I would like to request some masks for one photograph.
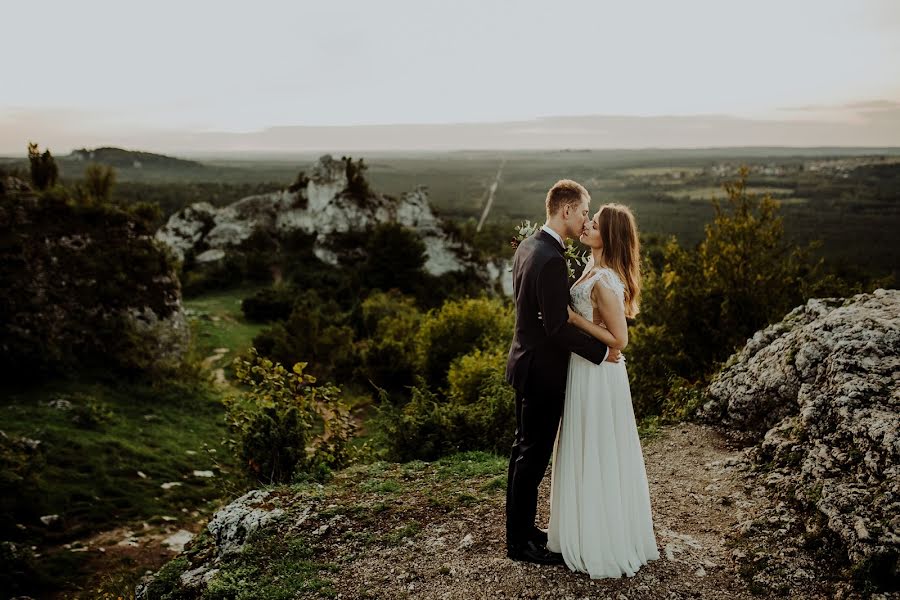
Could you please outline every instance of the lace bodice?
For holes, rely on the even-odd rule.
[[[589,320],[593,320],[593,308],[591,300],[591,290],[595,282],[599,282],[601,286],[613,290],[618,298],[624,312],[624,285],[616,273],[611,269],[604,267],[600,267],[597,272],[572,286],[570,293],[575,311],[584,317]]]

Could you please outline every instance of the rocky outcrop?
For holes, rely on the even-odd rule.
[[[426,190],[419,188],[396,198],[364,190],[353,189],[347,175],[347,160],[335,160],[327,155],[320,158],[303,183],[288,190],[248,197],[223,208],[216,208],[207,203],[196,203],[174,214],[157,233],[157,239],[167,244],[181,260],[190,254],[197,263],[221,260],[229,250],[236,248],[258,229],[279,237],[298,231],[316,236],[313,251],[319,259],[330,264],[337,264],[337,256],[329,243],[334,234],[364,231],[380,223],[395,222],[415,230],[425,242],[427,257],[424,269],[433,276],[463,270],[473,265],[466,260],[467,248],[450,240],[431,208]]]
[[[900,552],[900,290],[880,290],[846,299],[813,299],[790,312],[782,321],[756,333],[728,363],[707,389],[710,400],[701,408],[701,417],[726,425],[737,437],[754,444],[750,460],[770,472],[766,480],[776,492],[804,510],[811,530],[823,526],[832,532],[846,549],[849,558],[860,569],[876,578],[897,578]]]
[[[280,506],[281,499],[265,490],[257,489],[246,493],[217,512],[207,524],[206,530],[209,535],[202,535],[198,544],[205,546],[202,558],[193,557],[201,562],[196,566],[190,566],[185,570],[178,569],[172,581],[165,569],[152,576],[145,577],[135,590],[136,600],[155,600],[163,598],[198,598],[206,587],[215,577],[223,560],[239,555],[251,536],[276,522],[286,514]],[[178,593],[170,595],[173,586],[178,588]],[[170,563],[169,567],[178,565]]]
[[[264,504],[270,495],[267,491],[256,489],[245,494],[215,514],[206,527],[215,541],[217,556],[226,556],[240,551],[250,535],[273,520],[282,515],[284,511],[279,508],[265,507]]]

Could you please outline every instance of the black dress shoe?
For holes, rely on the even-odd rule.
[[[545,565],[557,565],[565,563],[561,554],[549,551],[546,547],[530,540],[520,544],[511,544],[507,546],[507,557],[513,560],[528,562]]]
[[[547,532],[544,531],[536,527],[532,527],[531,539],[540,545],[546,546],[548,538]]]

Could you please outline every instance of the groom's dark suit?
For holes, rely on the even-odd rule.
[[[603,363],[607,354],[607,345],[583,333],[568,322],[569,289],[566,263],[562,246],[551,234],[543,230],[522,241],[516,251],[513,264],[513,281],[516,317],[515,331],[508,358],[506,379],[516,389],[516,412],[517,426],[509,464],[507,495],[507,547],[516,547],[536,538],[535,520],[538,489],[550,459],[563,408],[570,352],[574,352],[596,364]]]

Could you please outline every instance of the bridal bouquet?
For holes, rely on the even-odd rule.
[[[589,257],[589,253],[582,253],[578,251],[571,239],[566,241],[565,255],[568,271],[568,275],[570,279],[575,276],[576,268],[580,268],[587,264]],[[519,243],[539,231],[541,227],[541,223],[534,223],[527,220],[514,227],[517,234],[511,241],[511,245],[514,249],[518,247]]]

